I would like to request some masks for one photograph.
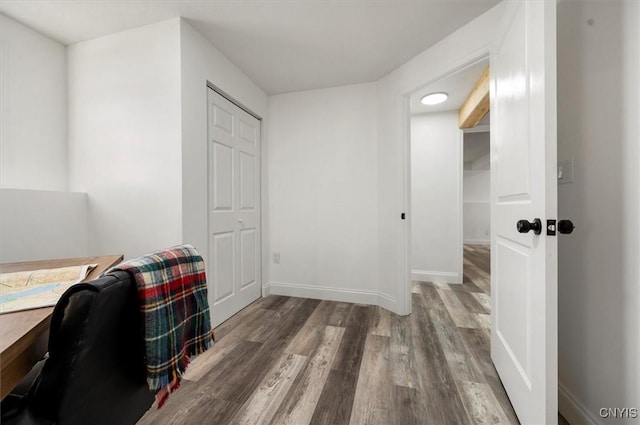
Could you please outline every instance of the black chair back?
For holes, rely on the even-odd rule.
[[[52,318],[49,341],[49,357],[27,397],[27,407],[30,416],[35,417],[61,425],[133,425],[149,408],[154,400],[154,394],[147,388],[144,355],[144,339],[136,292],[136,284],[128,273],[117,271],[90,282],[75,285],[65,293],[56,306]]]

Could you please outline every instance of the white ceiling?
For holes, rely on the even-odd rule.
[[[268,94],[273,94],[372,81],[377,80],[498,3],[498,0],[352,0],[333,1],[323,0],[211,0],[207,1],[111,0],[0,0],[0,12],[17,20],[67,45],[179,16],[184,17]]]
[[[419,90],[412,95],[410,99],[410,110],[412,114],[417,114],[458,110],[464,102],[471,91],[482,74],[489,65],[489,60],[487,58],[469,66],[452,75],[448,76],[429,85]],[[446,92],[449,96],[445,102],[437,105],[423,105],[420,101],[423,96],[434,92]]]

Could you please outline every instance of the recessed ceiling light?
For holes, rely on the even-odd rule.
[[[421,98],[421,103],[425,105],[434,105],[439,104],[447,100],[448,96],[448,94],[443,92],[439,92],[435,93],[432,93],[428,94]]]

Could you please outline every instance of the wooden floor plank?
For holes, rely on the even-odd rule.
[[[472,328],[478,328],[480,323],[469,313],[467,311],[456,295],[454,291],[441,289],[439,288],[437,291],[446,307],[447,311],[457,327]]]
[[[290,298],[285,296],[271,295],[264,298],[262,303],[261,308],[265,309],[278,310],[282,307],[282,305],[286,303]]]
[[[415,312],[417,325],[415,342],[417,351],[424,357],[426,365],[424,369],[420,371],[423,384],[422,388],[426,402],[427,417],[433,418],[434,423],[449,424],[467,424],[469,419],[463,404],[444,352],[437,335],[437,331],[429,316],[429,312],[421,303],[417,303],[417,308]]]
[[[372,311],[374,311],[369,332],[374,335],[391,337],[391,319],[392,313],[385,309],[379,306],[375,306]]]
[[[461,336],[451,318],[445,311],[435,310],[430,310],[429,315],[438,336],[439,341],[444,353],[450,370],[454,379],[481,383],[485,382],[482,372],[464,343]]]
[[[503,411],[510,423],[518,423],[514,410],[503,388],[490,357],[490,337],[487,333],[480,329],[458,329],[463,336],[463,340],[469,351],[482,371],[485,381],[491,388],[501,406]]]
[[[302,370],[307,358],[299,355],[284,353],[269,373],[268,373],[233,421],[233,425],[254,425],[269,424],[291,387],[300,370]]]
[[[474,425],[491,425],[508,424],[509,420],[505,416],[499,403],[496,399],[490,387],[486,384],[482,383],[461,381],[458,385],[461,391],[463,398],[463,402],[469,414]]]
[[[353,307],[351,319],[346,325],[343,339],[331,367],[333,369],[352,374],[356,376],[359,372],[366,337],[369,326],[370,317],[369,316],[370,307],[358,306]]]
[[[475,264],[468,260],[465,260],[463,265],[464,273],[472,280],[474,284],[480,288],[486,293],[490,293],[490,275],[475,265]]]
[[[240,404],[243,404],[255,387],[256,383],[262,379],[261,375],[266,367],[274,360],[270,358],[266,359],[262,356],[263,350],[263,344],[249,341],[241,341],[235,349],[227,356],[218,363],[219,364],[198,381],[210,387],[212,395],[217,398]],[[258,358],[263,362],[261,367],[257,367],[256,362]]]
[[[217,387],[214,392],[218,398],[241,404],[245,403],[257,386],[267,373],[269,369],[277,360],[283,349],[297,333],[318,304],[319,300],[295,299],[291,298],[280,305],[287,313],[288,320],[281,320],[277,323],[269,321],[270,327],[264,331],[269,335],[264,338],[264,343],[260,343],[259,350],[245,358],[243,367],[237,369],[233,376],[226,380],[224,384]],[[289,305],[294,305],[290,309]]]
[[[196,400],[192,409],[185,410],[187,421],[179,421],[175,424],[196,425],[204,423],[193,419],[198,418],[209,418],[208,423],[212,425],[222,425],[229,424],[232,419],[239,409],[240,405],[229,401],[217,399],[208,394],[204,393],[200,398]]]
[[[417,389],[395,385],[392,387],[394,404],[398,407],[395,410],[395,423],[405,425],[421,425],[425,424],[425,418],[427,417],[427,413],[424,408],[424,404],[420,399],[422,394]]]
[[[330,371],[310,422],[311,425],[348,425],[350,420],[358,375],[354,377],[341,371],[332,369]]]
[[[485,248],[480,248],[464,257],[481,270],[488,275],[490,275],[490,258],[489,247]]]
[[[464,328],[459,330],[463,340],[468,350],[472,355],[485,378],[492,376],[496,374],[493,364],[490,358],[490,337],[479,329]]]
[[[503,412],[507,418],[510,424],[519,424],[517,416],[501,382],[496,372],[493,376],[487,378],[487,383],[491,389],[494,395],[498,401],[501,407]]]
[[[291,341],[285,350],[286,352],[301,355],[308,356],[318,345],[325,327],[328,324],[330,316],[335,308],[335,303],[323,301],[316,308],[306,321],[304,325]]]
[[[477,314],[489,314],[491,308],[486,308],[486,306],[479,302],[478,298],[472,294],[468,292],[464,291],[454,291],[456,295],[466,310],[467,312]]]
[[[265,343],[273,353],[280,353],[291,341],[304,325],[313,312],[321,302],[318,300],[306,299],[301,301],[296,309],[291,312],[286,318],[286,320],[282,320],[278,323],[271,323],[271,325],[266,331],[270,336],[265,339]]]
[[[367,306],[355,306],[352,312],[352,318],[345,329],[340,346],[333,361],[329,375],[318,402],[311,421],[311,425],[348,425],[350,418],[357,382],[359,375],[365,342],[369,325],[371,308]]]
[[[189,382],[184,382],[178,391],[171,394],[166,403],[161,409],[157,409],[154,405],[137,424],[140,425],[154,425],[158,424],[169,425],[199,425],[203,423],[201,418],[209,418],[206,423],[217,425],[229,424],[240,408],[239,404],[216,398],[211,394],[208,387]]]
[[[477,286],[471,278],[465,273],[463,273],[463,286],[462,290],[472,293],[485,293],[485,290]]]
[[[369,334],[366,339],[364,351],[349,424],[354,425],[370,425],[377,424],[384,425],[398,423],[392,420],[393,411],[397,410],[392,402],[389,365],[390,338]]]
[[[228,343],[224,345],[220,344],[216,344],[210,349],[196,357],[191,363],[183,376],[183,379],[189,381],[198,381],[216,366],[220,361],[233,352],[237,345],[239,340],[228,339]]]
[[[424,302],[425,298],[420,294],[412,294],[412,313],[410,317],[412,333],[411,333],[413,349],[411,353],[412,372],[412,380],[419,391],[420,396],[417,402],[421,404],[420,408],[415,409],[423,412],[426,418],[435,423],[444,416],[444,412],[440,408],[439,404],[430,402],[426,395],[429,390],[431,377],[429,370],[435,366],[429,362],[420,346],[423,344],[421,333],[419,330],[421,326],[421,317],[426,315],[430,309]]]
[[[392,384],[401,387],[416,388],[416,375],[411,371],[414,366],[412,360],[413,344],[412,337],[411,320],[409,316],[402,316],[394,315],[391,319],[390,359],[390,368]]]
[[[217,342],[232,332],[237,333],[244,334],[247,326],[253,327],[256,323],[260,323],[259,317],[269,310],[263,307],[268,302],[264,301],[272,297],[265,297],[267,298],[262,298],[252,303],[240,312],[231,317],[214,329],[216,340]]]
[[[345,327],[350,320],[351,314],[355,305],[350,303],[337,302],[333,311],[328,321],[328,325],[333,326],[341,327]]]
[[[246,340],[256,342],[265,342],[280,326],[283,322],[283,319],[288,316],[300,306],[304,299],[298,298],[289,298],[284,301],[278,310],[268,310],[268,313],[262,316],[258,326],[255,326],[251,332],[246,333],[245,338]]]
[[[423,295],[424,299],[423,303],[426,309],[433,309],[446,310],[446,307],[436,288],[432,285],[427,284],[423,284],[419,293]]]
[[[198,381],[215,366],[221,360],[234,350],[237,344],[241,340],[249,340],[248,336],[268,317],[274,314],[274,310],[261,308],[265,303],[256,300],[240,314],[235,315],[215,329],[216,340],[213,347],[195,358],[187,370],[183,378],[192,381]],[[286,302],[287,298],[284,297],[280,298],[274,298],[274,300],[282,300]]]
[[[471,294],[486,311],[489,314],[491,310],[491,300],[489,295],[484,293],[471,293]]]
[[[327,326],[324,331],[321,342],[309,359],[303,370],[296,379],[286,398],[283,402],[271,421],[271,425],[308,425],[312,418],[332,364],[341,342],[344,332],[344,328]]]

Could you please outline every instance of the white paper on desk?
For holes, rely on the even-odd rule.
[[[97,264],[86,265],[10,273],[0,274],[0,314],[30,309],[54,306],[66,290],[71,286],[84,280]]]

